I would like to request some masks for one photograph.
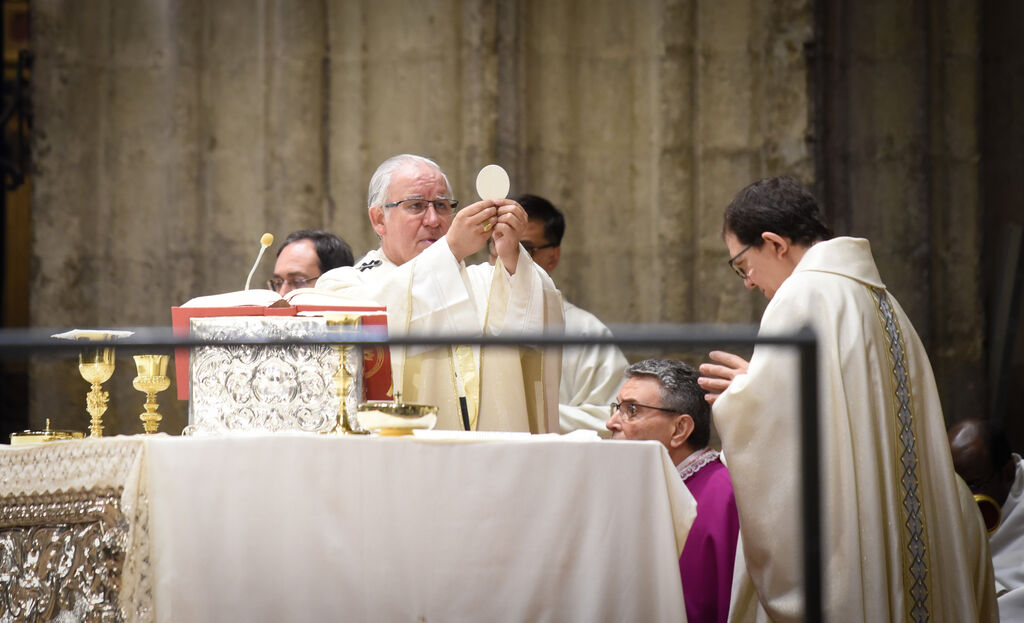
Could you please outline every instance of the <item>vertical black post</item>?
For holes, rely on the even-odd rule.
[[[6,282],[7,212],[7,175],[4,171],[0,176],[0,327],[5,326],[6,312]],[[5,48],[6,41],[5,36],[5,23],[3,11],[0,9],[0,105],[8,91],[7,86]],[[0,158],[5,158],[9,153],[6,143],[6,132],[4,127],[0,126]]]
[[[823,590],[821,550],[821,494],[818,395],[817,341],[813,329],[806,327],[801,332],[801,340],[799,344],[801,403],[801,452],[802,486],[803,558],[805,594],[805,620],[811,622],[824,621],[822,594]]]

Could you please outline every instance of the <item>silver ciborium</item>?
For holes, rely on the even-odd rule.
[[[147,399],[144,405],[145,410],[139,417],[142,422],[145,434],[154,434],[158,432],[159,424],[163,416],[157,412],[159,405],[156,400],[156,394],[168,388],[171,382],[167,374],[167,370],[169,359],[168,355],[147,354],[134,356],[138,375],[133,379],[133,387],[137,390],[146,394]]]

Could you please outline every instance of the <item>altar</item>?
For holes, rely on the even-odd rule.
[[[602,441],[583,436],[453,434],[400,438],[283,434],[210,437],[131,436],[56,442],[0,449],[0,620],[68,620],[183,621],[684,621],[685,617],[677,561],[696,507],[662,446],[655,442]]]

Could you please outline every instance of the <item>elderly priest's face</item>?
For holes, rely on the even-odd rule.
[[[421,214],[414,214],[403,204],[391,208],[375,207],[370,212],[371,221],[382,242],[382,249],[387,257],[398,266],[411,260],[447,233],[452,221],[452,214],[439,215],[433,204]],[[422,162],[409,162],[401,166],[392,173],[385,203],[392,203],[415,198],[431,201],[437,199],[450,199],[450,192],[443,176],[440,171]]]
[[[616,400],[621,406],[606,422],[606,426],[612,433],[612,439],[643,440],[652,440],[661,442],[667,449],[671,449],[670,442],[676,426],[676,421],[680,414],[663,410],[661,395],[661,386],[658,380],[652,377],[634,376],[626,380],[621,389]]]

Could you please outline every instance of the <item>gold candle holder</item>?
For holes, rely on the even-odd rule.
[[[163,416],[157,412],[159,406],[156,400],[156,394],[168,388],[171,382],[167,374],[169,356],[150,354],[134,356],[138,374],[133,381],[133,387],[137,390],[146,394],[147,399],[144,405],[145,410],[139,417],[142,422],[145,434],[154,434],[158,432],[159,424]]]
[[[102,415],[106,410],[109,397],[108,393],[102,390],[102,383],[107,381],[112,375],[115,367],[114,348],[109,346],[83,348],[79,356],[79,368],[81,376],[93,387],[86,397],[86,409],[91,416],[90,431],[90,437],[102,437]]]
[[[339,364],[338,369],[333,378],[335,388],[339,401],[339,409],[336,427],[333,432],[337,434],[369,434],[357,422],[353,422],[358,406],[361,401],[361,396],[351,396],[354,386],[361,383],[361,379],[354,378],[354,372],[349,366],[355,355],[361,358],[361,351],[356,346],[349,344],[340,344],[333,347],[338,357]],[[361,315],[345,313],[330,313],[324,315],[329,330],[333,329],[337,333],[357,329],[361,326]]]

